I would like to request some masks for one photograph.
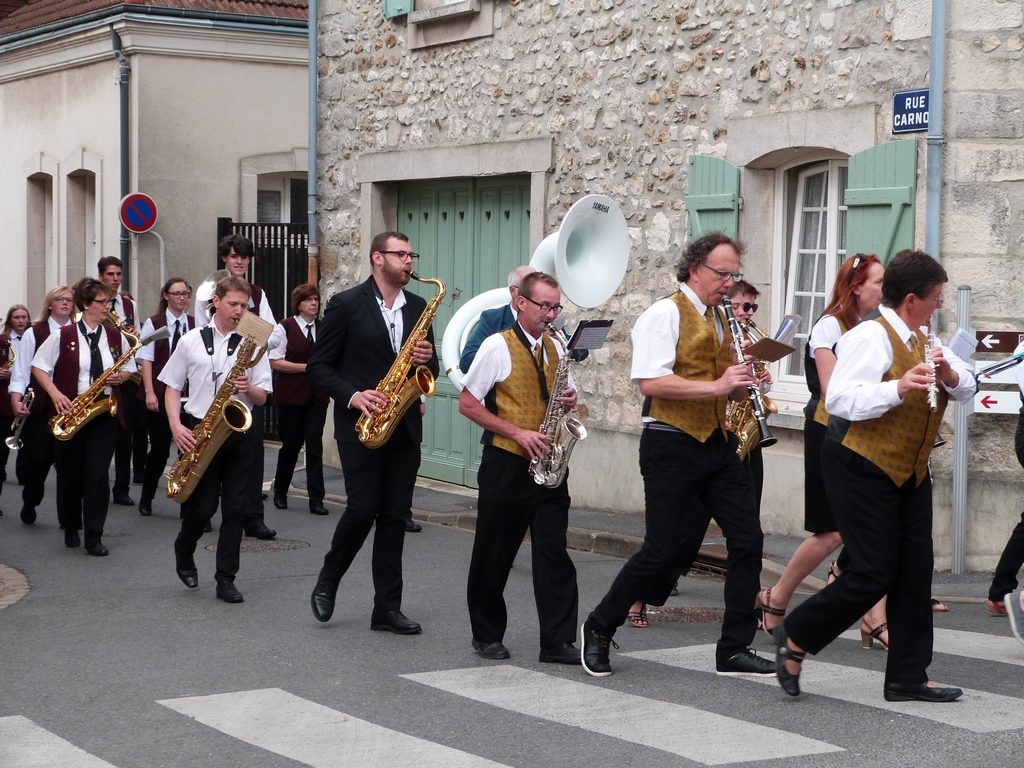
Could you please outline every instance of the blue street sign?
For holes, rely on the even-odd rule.
[[[898,91],[893,94],[893,106],[892,129],[893,134],[923,131],[927,131],[929,114],[929,90],[926,88]]]
[[[157,221],[157,206],[151,197],[143,193],[131,193],[122,199],[119,209],[119,218],[122,224],[131,232],[139,234],[149,231]]]

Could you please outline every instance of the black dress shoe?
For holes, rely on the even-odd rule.
[[[334,610],[338,584],[326,579],[318,579],[311,596],[311,605],[313,613],[316,619],[321,622],[326,622],[330,620]]]
[[[400,610],[390,610],[382,611],[374,610],[371,617],[371,630],[378,631],[389,631],[393,633],[405,635],[418,634],[422,631],[421,625],[409,619]]]
[[[597,630],[589,618],[581,625],[581,662],[584,669],[589,675],[597,677],[609,676],[612,672],[609,658],[610,652],[609,648],[613,643],[612,637]]]
[[[242,603],[244,599],[241,593],[235,586],[233,581],[225,580],[221,580],[217,582],[216,591],[216,598],[224,602],[233,604]]]
[[[544,663],[557,663],[571,665],[577,665],[581,664],[581,657],[579,649],[576,648],[572,642],[564,642],[556,646],[547,648],[541,648],[539,656],[539,662]]]
[[[318,502],[310,503],[309,509],[310,513],[316,515],[327,515],[328,513],[323,504]]]
[[[272,540],[277,534],[276,530],[268,528],[262,520],[261,520],[246,527],[244,532],[246,536],[257,538],[263,540]]]
[[[134,501],[126,491],[121,493],[115,493],[113,496],[113,503],[118,505],[127,506],[136,506]]]
[[[505,660],[510,658],[510,654],[506,647],[499,641],[480,641],[474,638],[471,643],[474,649],[482,658],[492,660]]]
[[[140,500],[138,508],[140,516],[152,516],[152,512],[151,501]]]
[[[80,537],[77,530],[64,530],[64,536],[65,546],[69,548],[78,548],[81,544]]]
[[[275,508],[281,510],[288,509],[287,497],[282,497],[274,496],[273,503]]]
[[[893,702],[918,701],[936,703],[952,702],[962,696],[963,691],[955,687],[930,687],[927,683],[913,684],[887,683],[884,686],[884,697],[886,701]]]
[[[411,518],[407,518],[404,523],[405,530],[406,532],[415,533],[422,531],[422,526]]]
[[[100,557],[108,556],[109,552],[108,550],[101,542],[97,541],[85,544],[85,551],[90,555]]]
[[[20,516],[21,520],[24,524],[31,525],[35,523],[37,517],[36,512],[34,507],[27,506],[23,506],[20,512]]]
[[[177,566],[176,571],[179,578],[186,587],[190,589],[194,589],[198,587],[198,575],[196,567],[190,567],[192,568]]]

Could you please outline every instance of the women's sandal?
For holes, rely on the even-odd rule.
[[[832,561],[828,566],[826,578],[826,586],[832,584],[840,575],[840,571],[837,564],[837,561]]]
[[[639,611],[630,611],[627,615],[627,620],[630,625],[637,628],[646,628],[649,626],[649,622],[646,610],[646,604],[644,604]]]
[[[781,687],[788,695],[796,697],[800,694],[799,678],[801,672],[791,673],[786,669],[786,661],[791,661],[801,665],[807,653],[803,651],[797,651],[789,647],[788,636],[784,624],[779,624],[775,629],[773,636],[776,647],[776,655],[775,659],[776,675]]]
[[[941,601],[933,597],[931,600],[931,610],[936,613],[945,613],[950,611],[949,607]]]
[[[769,615],[779,617],[784,617],[786,613],[785,609],[777,608],[771,606],[771,596],[772,588],[768,588],[758,593],[757,598],[757,607],[761,613],[758,619],[758,628],[763,630],[771,636],[776,625],[769,628],[766,617]]]
[[[872,629],[866,620],[862,620],[860,630],[862,649],[869,650],[873,648],[874,640],[878,641],[883,650],[888,651],[889,647],[887,636],[887,623],[883,623]],[[882,639],[884,634],[887,639]]]

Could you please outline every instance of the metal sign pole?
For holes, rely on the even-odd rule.
[[[163,238],[153,229],[147,230],[147,233],[153,235],[158,240],[159,252],[160,286],[164,286],[166,278],[165,274],[166,270],[165,257],[165,246]]]
[[[971,401],[957,401],[954,407],[954,433],[953,492],[951,574],[962,575],[966,569],[966,558],[965,554],[966,532],[968,442],[968,417],[971,407]],[[971,287],[967,285],[960,285],[957,291],[957,327],[969,332],[971,312]]]

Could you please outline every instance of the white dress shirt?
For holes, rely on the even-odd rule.
[[[285,358],[287,351],[287,332],[282,320],[274,329],[270,336],[268,343],[270,351],[268,353],[271,360],[279,360]],[[307,327],[309,325],[314,343],[317,336],[317,332],[315,324],[315,319],[308,324],[300,315],[293,315],[294,319],[297,324],[302,335],[305,336]]]
[[[173,338],[175,331],[175,323],[180,321],[181,330],[180,332],[182,337],[189,331],[187,313],[183,312],[176,318],[169,308],[165,312],[165,319],[169,334],[167,341],[169,345],[173,342]],[[136,361],[147,361],[151,363],[155,361],[155,344],[151,343],[142,347],[136,356]],[[156,330],[150,318],[147,317],[140,330],[141,338],[146,338]]]
[[[31,363],[32,367],[42,370],[52,378],[54,369],[60,353],[60,331],[53,333],[47,338],[36,352]],[[76,331],[79,354],[79,370],[76,394],[81,394],[87,390],[91,384],[91,349],[89,340],[78,327]],[[105,371],[113,365],[115,358],[108,344],[108,338],[104,326],[99,325],[100,334],[98,346]],[[133,358],[129,358],[121,370],[127,373],[135,373],[136,366]],[[121,347],[117,357],[131,349],[130,345],[123,335],[119,334]],[[86,323],[86,329],[90,333],[96,332],[97,328],[89,328]],[[104,390],[107,395],[112,394],[109,386]]]
[[[512,372],[512,363],[510,350],[502,334],[498,333],[484,339],[470,368],[463,378],[463,387],[471,392],[481,402],[496,384],[508,378]],[[535,355],[538,340],[527,333],[520,327],[530,344],[531,354]],[[570,371],[567,387],[575,387]],[[562,347],[556,343],[555,347],[560,358],[563,352]]]
[[[11,378],[9,386],[9,392],[24,395],[31,381],[31,368],[36,349],[35,335],[30,326],[26,331],[18,348],[17,357],[11,372]],[[51,337],[58,333],[62,326],[52,316],[47,319]]]

